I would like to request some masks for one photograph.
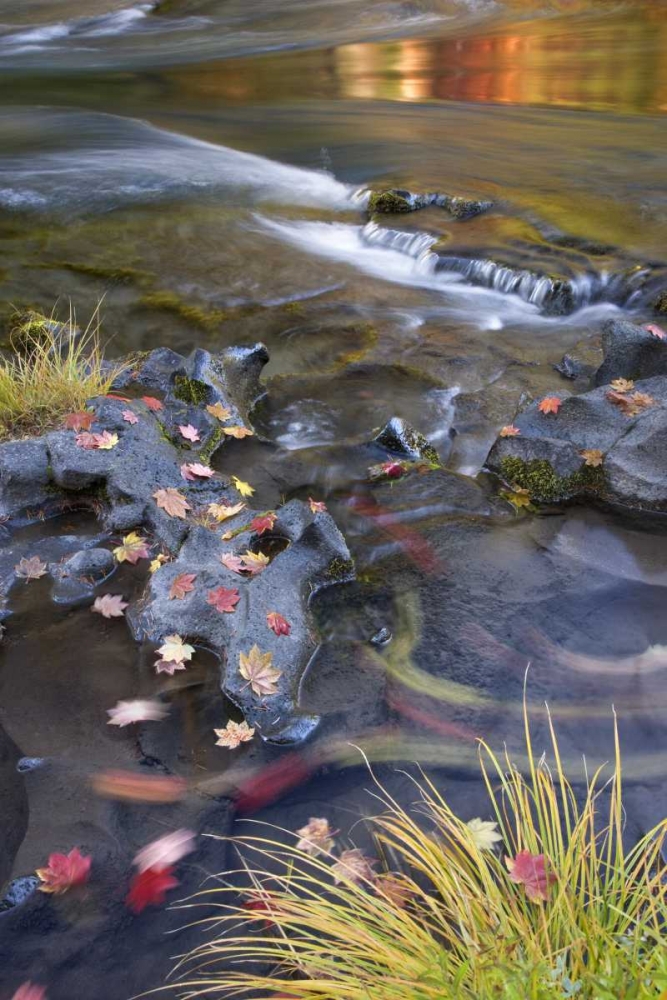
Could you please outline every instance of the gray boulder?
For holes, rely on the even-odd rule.
[[[667,376],[667,341],[653,335],[644,327],[624,321],[610,320],[603,326],[602,343],[604,359],[596,373],[594,380],[596,386],[606,385],[616,378],[631,379],[635,381],[658,375]]]
[[[47,445],[42,437],[13,441],[0,445],[0,517],[12,517],[29,507],[38,507],[52,499],[52,492],[49,488],[50,475]]]

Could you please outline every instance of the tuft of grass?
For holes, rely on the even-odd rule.
[[[99,334],[99,305],[84,331],[80,331],[71,307],[68,318],[62,322],[32,313],[12,331],[12,342],[17,349],[12,356],[0,362],[0,439],[39,434],[57,425],[65,414],[83,409],[88,399],[108,392],[115,378],[128,366],[121,361],[112,365],[104,365]]]
[[[479,759],[492,817],[502,841],[495,849],[455,814],[428,777],[415,782],[419,798],[414,810],[406,810],[375,781],[382,812],[369,822],[383,866],[397,873],[406,891],[394,898],[382,890],[383,875],[335,883],[331,869],[337,858],[326,852],[313,857],[281,841],[275,831],[231,839],[242,859],[238,869],[222,876],[220,887],[202,892],[182,905],[214,904],[219,915],[200,922],[214,936],[180,961],[173,986],[181,997],[288,997],[301,1000],[542,1000],[640,1000],[667,997],[667,864],[663,852],[667,819],[629,848],[624,844],[621,757],[615,724],[615,760],[609,778],[602,768],[583,782],[579,795],[564,773],[556,735],[550,723],[552,765],[534,755],[526,709],[523,705],[528,768],[522,774],[507,756],[498,756],[481,741]],[[530,900],[524,886],[510,880],[506,860],[523,850],[542,856],[552,879],[544,899]],[[246,885],[245,903],[239,897],[239,879]]]

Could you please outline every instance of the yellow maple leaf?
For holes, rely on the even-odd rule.
[[[207,412],[221,421],[228,419],[231,415],[231,411],[228,409],[222,406],[221,402],[216,402],[218,403],[206,405]]]
[[[119,563],[126,561],[132,564],[136,564],[140,558],[149,558],[149,551],[147,541],[135,532],[132,532],[123,537],[121,545],[113,549],[113,555]]]
[[[165,637],[164,643],[157,651],[163,661],[177,663],[181,664],[185,661],[191,660],[195,651],[194,647],[184,642],[180,635],[174,634]]]
[[[510,491],[504,492],[500,495],[506,500],[517,510],[521,509],[522,507],[531,508],[531,496],[528,490],[516,487]]]
[[[254,432],[247,428],[240,426],[227,426],[222,428],[224,434],[238,439],[242,439],[248,436],[253,436]]]
[[[253,692],[260,697],[271,695],[277,693],[276,683],[283,673],[272,665],[272,652],[262,653],[255,643],[247,654],[240,652],[239,661],[239,669],[241,674],[249,683]]]
[[[602,451],[598,449],[585,449],[579,452],[580,456],[585,459],[585,465],[592,467],[597,467],[602,465],[604,456]]]
[[[262,571],[270,562],[269,557],[260,552],[255,553],[247,549],[242,556],[243,566],[244,569],[254,575]]]
[[[610,384],[612,389],[620,393],[626,393],[633,390],[635,384],[633,380],[622,378],[613,379]]]
[[[242,496],[249,497],[254,494],[255,490],[249,483],[242,481],[237,477],[232,475],[232,480],[235,487]]]
[[[214,733],[218,738],[215,745],[235,749],[243,743],[252,740],[255,733],[255,729],[250,727],[245,721],[239,723],[229,720],[225,727],[220,729],[214,729]]]
[[[151,574],[155,573],[162,565],[168,561],[169,557],[162,553],[158,553],[158,555],[151,561],[149,566],[149,570]]]
[[[242,501],[234,505],[210,503],[208,507],[208,513],[219,522],[221,522],[235,515],[244,510],[246,506]]]

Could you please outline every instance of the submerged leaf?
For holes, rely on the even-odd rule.
[[[161,870],[173,865],[195,849],[196,834],[192,831],[187,829],[179,829],[155,840],[148,844],[137,853],[133,862],[140,872],[150,869]]]
[[[332,866],[331,870],[336,884],[346,881],[359,884],[375,881],[376,875],[371,868],[377,862],[365,856],[360,848],[355,848],[341,852],[338,862]]]
[[[138,699],[129,701],[119,701],[114,708],[107,710],[109,717],[108,724],[123,727],[133,723],[145,721],[161,721],[167,716],[168,712],[164,705],[154,700],[142,700]]]
[[[113,549],[113,554],[119,563],[126,561],[132,564],[136,564],[140,559],[149,557],[149,551],[148,542],[135,532],[132,532],[123,537],[121,545]]]
[[[92,606],[91,611],[102,614],[105,618],[124,617],[124,611],[128,605],[123,599],[122,595],[105,594],[96,598]]]
[[[219,612],[231,613],[235,611],[236,604],[240,601],[239,591],[235,588],[229,589],[221,586],[209,591],[207,598],[207,604],[211,605]]]
[[[17,576],[27,580],[32,580],[39,579],[47,573],[47,564],[41,561],[40,557],[36,555],[29,558],[23,557],[19,560],[19,563],[15,565],[14,569]]]
[[[251,485],[246,482],[242,481],[237,477],[232,475],[232,480],[235,487],[242,496],[249,497],[254,494],[255,490]]]
[[[243,743],[252,740],[255,733],[255,729],[250,727],[245,721],[239,723],[229,720],[225,727],[220,729],[214,729],[214,733],[217,738],[215,745],[225,747],[229,749],[236,749]]]
[[[89,880],[92,857],[83,855],[76,846],[68,854],[54,853],[49,856],[47,866],[36,870],[37,875],[43,884],[39,886],[40,891],[47,893],[60,894],[77,885],[85,884]]]
[[[94,775],[91,780],[92,787],[97,794],[103,797],[125,801],[164,803],[171,803],[183,798],[187,789],[187,784],[184,779],[170,776],[144,774],[121,770],[107,770]]]
[[[179,492],[176,488],[170,487],[157,490],[153,495],[158,507],[164,510],[170,516],[185,519],[187,515],[187,511],[192,509],[185,496]]]
[[[155,664],[156,674],[165,673],[170,676],[174,675],[176,671],[185,670],[187,665],[183,662],[175,662],[162,659],[158,659]]]
[[[173,866],[156,869],[149,868],[135,875],[130,884],[130,888],[125,901],[129,909],[136,914],[141,913],[148,905],[157,905],[165,902],[166,893],[179,885],[179,881],[173,875]]]
[[[276,681],[282,676],[282,671],[272,666],[272,652],[262,653],[255,643],[248,653],[240,653],[239,662],[240,673],[248,682],[253,692],[260,697],[272,695],[277,693]]]
[[[326,818],[311,817],[306,825],[295,832],[299,839],[296,846],[298,850],[315,857],[322,853],[328,853],[334,848],[334,838],[333,833]]]
[[[184,572],[177,575],[172,582],[169,593],[169,599],[172,600],[176,599],[180,600],[184,599],[186,595],[194,590],[194,582],[198,574],[186,573]]]

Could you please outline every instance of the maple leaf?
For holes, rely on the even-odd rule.
[[[119,563],[126,561],[133,565],[137,563],[140,559],[149,557],[149,550],[147,541],[135,532],[132,532],[123,537],[121,545],[113,549],[113,555]]]
[[[276,683],[283,673],[272,665],[272,652],[262,653],[255,643],[248,654],[240,653],[239,660],[239,667],[241,675],[247,680],[253,692],[260,697],[272,695],[277,693]]]
[[[218,420],[223,421],[229,418],[231,414],[230,410],[222,406],[221,401],[214,404],[210,404],[206,406],[206,411],[210,414],[218,419]]]
[[[269,612],[266,616],[267,626],[274,631],[277,636],[290,634],[291,626],[290,624],[283,616],[276,612]]]
[[[187,511],[192,509],[185,496],[179,492],[176,488],[170,487],[157,490],[153,495],[158,507],[164,510],[170,516],[185,519]]]
[[[237,588],[227,589],[221,586],[209,591],[207,598],[207,604],[212,605],[218,612],[233,613],[240,598]]]
[[[323,853],[329,853],[333,848],[335,843],[333,833],[326,818],[311,817],[306,825],[295,832],[299,839],[296,846],[298,850],[315,857]]]
[[[168,662],[181,663],[185,661],[190,661],[195,651],[194,647],[184,642],[179,634],[173,634],[165,637],[164,643],[157,651],[163,660]]]
[[[133,862],[140,872],[150,869],[160,871],[175,864],[184,857],[195,850],[196,833],[188,829],[178,829],[155,840],[143,847],[136,855]]]
[[[644,328],[654,337],[658,339],[663,340],[667,339],[667,332],[659,326],[655,324],[647,324]]]
[[[155,664],[156,674],[165,673],[172,677],[177,671],[186,669],[186,664],[182,662],[173,662],[162,659],[158,659]]]
[[[169,561],[169,556],[159,552],[151,562],[149,566],[149,572],[152,574],[156,572],[164,564]]]
[[[246,482],[242,481],[237,477],[232,475],[231,477],[235,487],[242,496],[249,497],[253,495],[256,490]]]
[[[249,528],[258,534],[262,534],[273,529],[277,516],[274,512],[268,512],[268,513],[255,517],[250,523]]]
[[[520,433],[520,429],[513,425],[506,425],[501,428],[499,435],[500,437],[505,438],[518,436]]]
[[[124,613],[124,609],[129,605],[123,601],[122,595],[105,594],[96,598],[92,606],[91,610],[101,614],[106,618],[123,617]]]
[[[208,507],[208,513],[212,516],[219,522],[223,521],[234,516],[244,510],[246,506],[242,501],[234,505],[210,503]]]
[[[209,466],[198,463],[186,463],[181,465],[180,469],[181,475],[186,481],[194,481],[196,477],[205,478],[209,478],[214,475],[214,470],[209,467]]]
[[[547,900],[549,886],[557,880],[554,873],[547,873],[544,854],[534,855],[528,850],[522,850],[512,859],[506,856],[505,861],[511,881],[524,886],[527,896],[532,901]]]
[[[96,415],[88,411],[76,411],[66,415],[63,421],[63,428],[76,431],[88,431]]]
[[[29,580],[39,579],[47,573],[47,564],[40,560],[39,556],[36,555],[29,558],[23,557],[19,560],[19,563],[15,565],[14,570],[17,576]]]
[[[115,447],[118,443],[119,439],[117,434],[104,431],[100,434],[96,435],[96,448],[102,450],[109,450]]]
[[[252,575],[259,574],[270,562],[269,557],[260,552],[254,553],[247,549],[246,552],[242,555],[243,569]]]
[[[97,446],[96,442],[97,434],[87,431],[78,432],[75,438],[75,442],[76,446],[85,450],[94,450]]]
[[[636,416],[644,409],[655,404],[655,400],[650,395],[640,392],[635,392],[630,395],[621,393],[614,391],[607,391],[606,398],[621,409],[625,416],[630,417]]]
[[[155,397],[148,395],[141,397],[141,401],[152,411],[156,412],[161,410],[164,408],[163,404],[160,400]]]
[[[258,911],[261,913],[275,914],[275,903],[270,893],[263,890],[251,890],[250,894],[251,898],[242,904],[242,909],[250,911]],[[275,925],[273,920],[265,918],[262,921],[262,927],[267,930]]]
[[[181,600],[185,598],[186,594],[194,591],[194,582],[198,574],[186,573],[184,572],[177,575],[172,582],[169,594],[169,599],[172,600],[176,599]]]
[[[604,457],[602,451],[598,449],[585,449],[579,452],[580,456],[585,459],[585,465],[592,467],[602,466]]]
[[[167,892],[181,884],[173,875],[174,867],[155,869],[147,869],[134,876],[130,884],[130,888],[125,901],[128,908],[136,914],[142,912],[147,906],[162,904],[165,900]]]
[[[372,869],[372,865],[377,864],[374,860],[367,858],[359,847],[341,852],[338,862],[332,866],[331,870],[336,884],[347,881],[357,884],[374,881],[376,876]]]
[[[562,400],[558,397],[553,396],[551,397],[545,397],[538,406],[538,410],[542,413],[547,414],[552,413],[557,414],[561,406]]]
[[[391,873],[383,873],[376,877],[374,884],[374,889],[377,894],[382,896],[388,900],[390,904],[399,909],[404,909],[410,901],[416,897],[417,892],[412,885],[405,877]]]
[[[47,866],[36,870],[36,874],[43,884],[39,886],[40,891],[47,893],[60,894],[75,886],[84,884],[89,880],[92,857],[83,855],[76,846],[68,854],[54,853],[49,856]]]
[[[224,434],[231,436],[237,439],[242,439],[248,436],[253,436],[254,432],[251,430],[242,426],[226,426],[222,428]]]
[[[18,989],[9,1000],[47,1000],[46,988],[33,983],[30,981],[25,981]]]
[[[225,567],[235,573],[240,574],[244,568],[244,562],[242,558],[230,552],[226,552],[221,555],[220,560]]]
[[[168,776],[143,774],[122,770],[107,770],[94,775],[91,781],[92,787],[97,794],[104,797],[119,800],[152,803],[169,803],[179,801],[186,795],[187,783],[184,779]]]
[[[656,400],[648,394],[639,391],[632,393],[631,399],[635,407],[640,410],[655,405]]]
[[[225,747],[229,749],[237,749],[242,743],[250,741],[254,737],[255,729],[250,727],[245,721],[239,723],[229,720],[225,727],[220,729],[214,729],[214,733],[217,738],[215,745]]]
[[[191,423],[186,425],[179,425],[179,430],[183,438],[193,443],[200,441],[199,431]]]
[[[515,487],[512,490],[501,493],[501,496],[517,510],[523,507],[530,508],[532,507],[531,496],[528,490]]]
[[[466,824],[471,835],[473,841],[478,850],[483,851],[490,851],[494,849],[495,844],[501,841],[502,837],[498,832],[498,823],[495,821],[484,821],[478,817],[471,820]]]
[[[619,393],[626,393],[630,392],[634,389],[635,385],[633,380],[622,378],[618,378],[611,381],[610,385],[613,390]]]
[[[139,419],[137,416],[132,410],[128,409],[122,411],[122,416],[123,420],[131,425],[137,424]]]
[[[160,702],[153,700],[140,700],[124,701],[120,700],[114,708],[107,710],[109,717],[108,724],[123,727],[130,724],[143,721],[161,721],[167,716],[168,711]]]
[[[308,501],[312,514],[327,512],[326,504],[322,501],[317,501],[310,497],[309,496]]]
[[[401,462],[389,460],[380,465],[380,470],[386,477],[391,479],[395,478],[399,478],[404,475],[407,470]]]

